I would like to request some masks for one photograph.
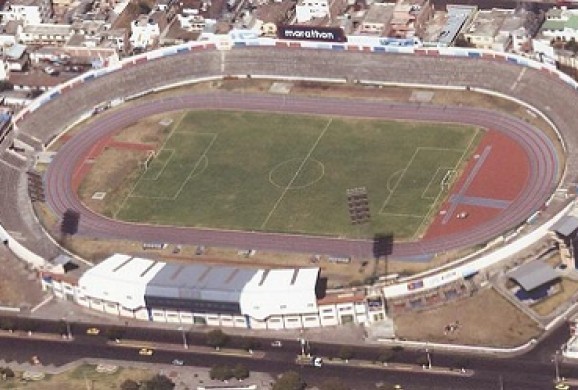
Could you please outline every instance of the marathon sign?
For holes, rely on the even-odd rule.
[[[342,28],[328,27],[300,26],[298,25],[279,25],[277,28],[277,35],[279,39],[290,40],[322,41],[325,42],[346,42],[347,39]]]

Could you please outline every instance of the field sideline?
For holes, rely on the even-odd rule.
[[[300,233],[349,237],[370,236],[376,233],[393,233],[396,239],[413,238],[423,230],[446,193],[441,183],[451,184],[483,134],[473,127],[443,124],[417,123],[333,117],[220,111],[190,111],[172,124],[169,134],[146,169],[135,179],[127,179],[121,184],[130,189],[116,213],[116,217],[123,220],[173,225]],[[371,222],[361,227],[352,226],[349,219],[345,192],[349,188],[365,186],[369,193]]]

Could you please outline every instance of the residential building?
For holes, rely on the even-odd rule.
[[[320,19],[328,17],[331,18],[330,11],[330,0],[299,0],[296,6],[296,23],[306,23],[311,21],[314,19]]]
[[[141,15],[139,18],[131,22],[131,34],[129,40],[131,47],[145,50],[156,45],[160,36],[161,29],[159,23],[150,15]]]
[[[365,15],[360,23],[359,32],[361,34],[374,35],[378,36],[387,35],[394,14],[395,4],[391,3],[372,3],[366,11]]]
[[[426,30],[422,38],[424,46],[435,47],[447,47],[452,46],[463,29],[471,23],[478,10],[477,6],[461,5],[453,5],[447,4],[447,12],[440,11],[435,13],[431,22],[427,25]]]
[[[5,4],[4,9],[0,14],[2,15],[5,22],[12,21],[17,21],[21,22],[25,25],[30,24],[39,24],[49,22],[52,15],[52,4],[51,0],[11,0]]]
[[[17,39],[20,42],[28,45],[32,44],[37,45],[63,45],[73,34],[73,30],[70,25],[48,24],[26,24],[28,25],[18,26]]]
[[[518,11],[510,9],[479,10],[472,22],[463,34],[464,37],[470,44],[479,49],[485,49],[504,52],[508,50],[514,43],[516,49],[520,49],[523,44],[529,41],[529,34],[525,27],[528,14],[526,11]]]
[[[433,15],[434,11],[433,7],[429,0],[398,0],[394,8],[387,36],[395,38],[411,38],[416,36],[419,37],[424,33],[426,25]]]
[[[569,41],[573,39],[578,42],[578,10],[574,9],[570,10],[564,7],[560,8],[553,8],[547,11],[545,16],[545,20],[536,39],[545,40],[552,40]]]

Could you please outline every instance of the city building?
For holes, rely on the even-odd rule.
[[[359,33],[364,34],[381,36],[387,33],[394,14],[395,4],[389,3],[373,3],[368,8],[363,19],[360,24]]]
[[[389,30],[386,34],[390,37],[397,38],[411,38],[416,36],[419,37],[424,33],[426,25],[433,15],[434,11],[433,7],[429,0],[398,0],[394,8],[393,15],[389,26]]]
[[[479,10],[472,22],[467,28],[463,35],[467,42],[477,48],[504,52],[509,50],[519,52],[525,51],[525,44],[529,47],[531,36],[533,36],[535,14],[522,9],[518,10],[506,9],[494,9],[490,10]]]
[[[558,40],[563,41],[578,40],[578,10],[570,10],[563,7],[561,8],[553,8],[547,11],[545,16],[545,20],[540,29],[536,39],[541,40],[549,40],[547,41]]]
[[[459,5],[453,5],[447,4],[447,12],[436,12],[431,22],[427,24],[423,39],[423,45],[429,47],[448,47],[453,46],[462,29],[470,24],[478,9],[477,6]]]
[[[148,15],[141,15],[139,18],[131,22],[131,34],[129,40],[131,47],[144,50],[153,47],[159,39],[161,30],[158,22]]]
[[[11,21],[16,21],[21,22],[25,25],[30,24],[38,25],[39,24],[48,22],[52,15],[52,4],[51,0],[11,0],[4,5],[4,10],[0,13],[3,17],[3,23]]]

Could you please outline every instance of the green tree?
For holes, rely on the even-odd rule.
[[[15,330],[15,321],[9,318],[0,318],[0,329],[5,330]]]
[[[157,374],[147,381],[143,383],[143,390],[171,390],[175,388],[175,383],[171,379],[164,375]]]
[[[106,329],[105,333],[108,339],[111,340],[119,340],[123,338],[124,334],[124,333],[123,329],[116,327],[111,327]]]
[[[3,367],[1,368],[0,369],[0,377],[5,380],[8,379],[14,378],[15,377],[15,373],[14,372],[11,368],[7,367]]]
[[[394,356],[394,352],[393,351],[388,349],[389,350],[384,350],[379,353],[377,360],[381,363],[386,363],[392,361]]]
[[[137,382],[131,379],[127,379],[121,383],[120,388],[122,390],[139,390],[140,386]]]
[[[229,367],[221,365],[216,365],[211,368],[209,374],[210,378],[214,380],[219,380],[224,381],[230,379],[234,376],[233,373]]]
[[[350,360],[354,355],[353,351],[350,347],[346,346],[344,346],[340,348],[339,353],[339,358],[346,361]]]
[[[206,340],[208,345],[215,348],[215,349],[219,349],[225,345],[226,345],[229,339],[229,336],[220,330],[218,328],[217,330],[213,330],[207,333],[207,338]]]
[[[233,369],[232,372],[234,377],[239,380],[243,380],[249,377],[250,376],[250,372],[248,368],[241,364],[237,364]]]
[[[305,384],[301,377],[297,372],[293,371],[289,371],[282,374],[274,384],[272,390],[302,390],[305,388]]]
[[[323,381],[319,387],[319,390],[351,390],[351,388],[338,378],[331,378]]]
[[[248,351],[251,350],[255,350],[259,348],[259,342],[256,340],[252,338],[243,338],[241,342],[241,345],[243,349]]]
[[[416,359],[416,363],[419,365],[423,366],[428,365],[429,362],[426,356],[420,356]]]

